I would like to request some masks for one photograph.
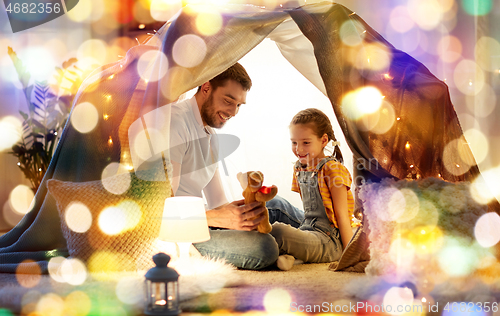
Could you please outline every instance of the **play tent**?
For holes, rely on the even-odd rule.
[[[42,184],[36,195],[33,209],[9,232],[0,238],[0,272],[15,272],[20,262],[36,262],[45,272],[49,258],[68,255],[67,236],[63,234],[55,199],[47,190],[47,181],[51,179],[80,183],[100,181],[106,168],[114,162],[132,174],[132,185],[142,185],[140,181],[168,183],[169,168],[168,139],[169,104],[187,91],[209,80],[236,62],[267,37],[275,41],[284,57],[302,74],[330,99],[335,115],[354,156],[356,173],[365,179],[375,181],[385,177],[413,179],[436,177],[449,181],[471,181],[480,174],[470,150],[463,141],[463,133],[449,96],[448,87],[419,62],[407,54],[396,49],[353,12],[339,4],[325,2],[273,12],[250,6],[221,7],[222,27],[214,33],[200,32],[196,25],[197,7],[186,7],[151,38],[148,42],[131,48],[121,60],[98,69],[84,82],[75,100],[71,115]],[[383,99],[377,112],[362,116],[354,101],[363,87],[376,87]],[[155,133],[146,133],[143,144],[147,144],[146,155],[141,154],[131,136],[146,130],[155,125]],[[141,170],[157,170],[154,175],[140,175]],[[161,191],[161,202],[167,193]],[[125,172],[114,169],[112,173]],[[94,117],[95,123],[87,122]]]

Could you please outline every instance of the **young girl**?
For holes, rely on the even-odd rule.
[[[275,238],[280,249],[280,257],[277,262],[279,269],[288,270],[292,267],[294,258],[307,262],[317,263],[337,261],[340,257],[343,250],[352,237],[352,219],[354,204],[353,196],[350,189],[352,181],[350,173],[343,165],[343,159],[330,122],[328,118],[322,111],[311,108],[299,112],[293,118],[289,127],[290,131],[292,150],[298,159],[295,165],[295,172],[293,176],[292,190],[300,193],[303,202],[304,218],[299,228],[295,228],[289,225],[275,222],[271,233]],[[324,153],[324,147],[333,140],[334,155],[327,157]]]

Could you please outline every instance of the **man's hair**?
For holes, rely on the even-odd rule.
[[[237,82],[242,86],[245,91],[249,91],[252,85],[252,82],[249,76],[244,67],[241,64],[237,63],[215,77],[209,81],[211,85],[213,90],[217,89],[219,87],[224,85],[229,80],[233,80]],[[201,87],[199,87],[198,90],[199,91]]]

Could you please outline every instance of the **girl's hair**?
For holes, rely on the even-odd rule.
[[[321,111],[317,109],[313,108],[308,108],[297,113],[292,119],[291,124],[302,124],[306,125],[311,128],[316,136],[320,139],[325,133],[328,137],[328,140],[336,142],[337,141],[335,136],[333,130],[331,123],[328,117]],[[334,151],[333,156],[341,163],[343,163],[343,158],[342,154],[338,145],[334,145]]]

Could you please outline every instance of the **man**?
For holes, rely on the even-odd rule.
[[[238,63],[216,77],[201,85],[192,99],[172,105],[170,157],[173,168],[172,186],[175,196],[202,196],[202,190],[208,202],[207,218],[211,237],[210,241],[194,244],[202,255],[214,258],[223,258],[237,267],[248,269],[262,269],[276,262],[278,258],[278,246],[272,235],[259,233],[255,230],[263,217],[265,208],[259,206],[259,201],[245,206],[242,200],[227,203],[217,165],[217,141],[213,128],[222,128],[228,120],[237,114],[240,106],[246,102],[246,96],[253,83],[244,68]],[[270,209],[270,217],[277,221],[281,216],[290,217],[278,210]],[[280,204],[279,198],[274,204]],[[274,217],[273,213],[280,213]]]

